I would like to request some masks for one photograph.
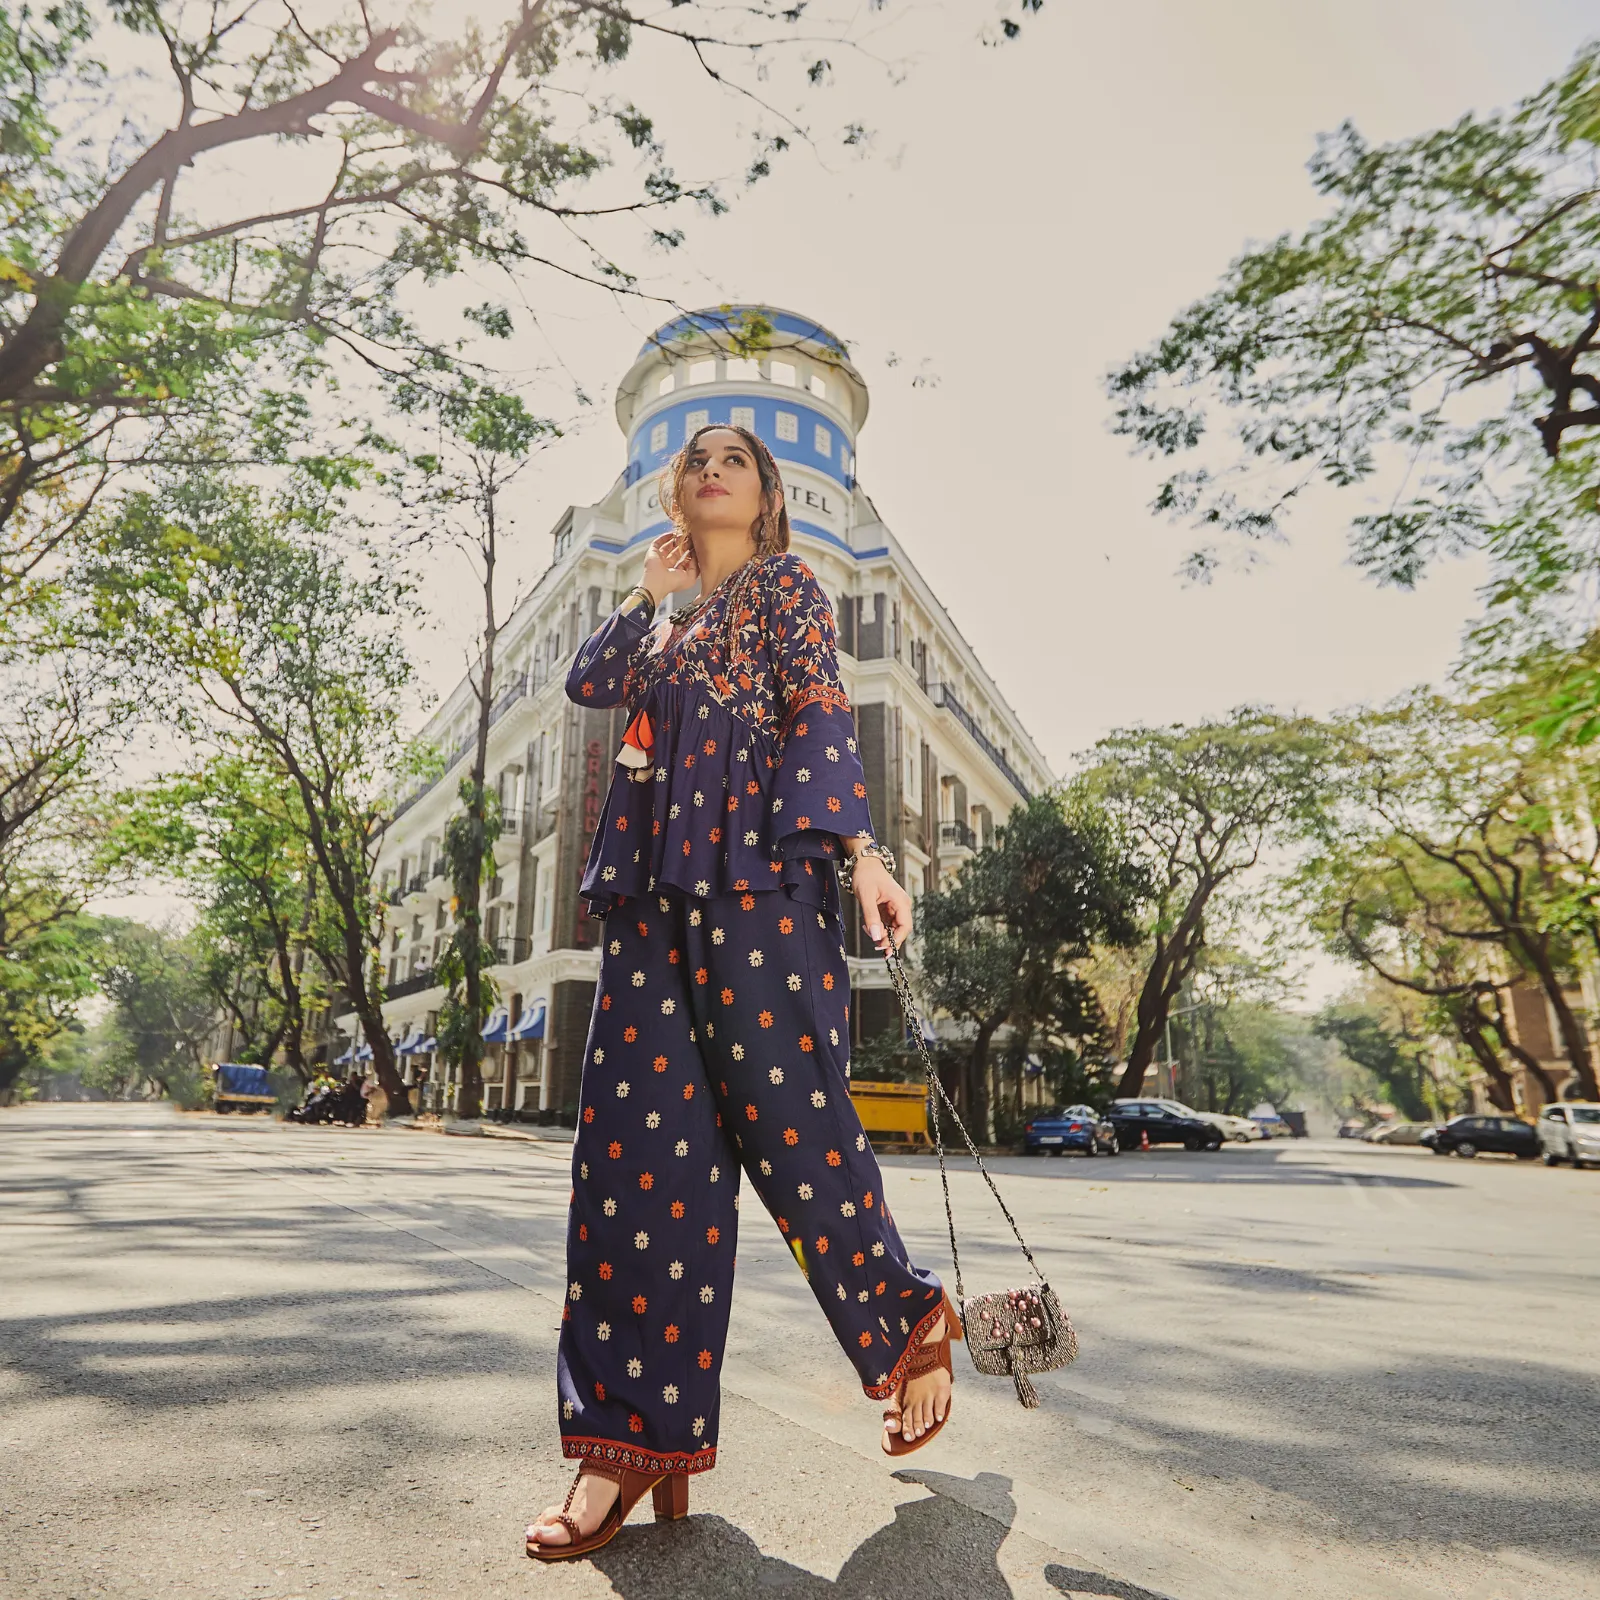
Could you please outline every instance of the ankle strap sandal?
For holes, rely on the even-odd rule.
[[[656,1521],[679,1520],[688,1515],[688,1473],[650,1474],[595,1460],[585,1461],[569,1487],[562,1511],[554,1519],[568,1531],[569,1543],[549,1546],[534,1539],[531,1528],[525,1545],[528,1556],[549,1562],[587,1555],[609,1543],[620,1530],[629,1513],[648,1490],[652,1492]],[[578,1484],[585,1475],[604,1477],[618,1484],[619,1495],[598,1527],[586,1536],[569,1513]]]

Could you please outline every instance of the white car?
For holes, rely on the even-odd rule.
[[[1250,1119],[1228,1114],[1200,1111],[1172,1099],[1161,1099],[1155,1101],[1180,1115],[1199,1119],[1219,1128],[1227,1139],[1236,1142],[1247,1142],[1267,1138],[1266,1131]]]
[[[1551,1167],[1567,1161],[1580,1168],[1592,1163],[1600,1166],[1600,1104],[1583,1102],[1563,1102],[1545,1105],[1536,1126],[1544,1163]]]

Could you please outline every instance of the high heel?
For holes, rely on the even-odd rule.
[[[525,1544],[528,1556],[547,1561],[566,1559],[589,1554],[609,1543],[620,1530],[631,1510],[648,1490],[652,1492],[656,1520],[680,1520],[688,1515],[688,1473],[650,1474],[591,1460],[585,1462],[570,1486],[562,1510],[554,1519],[568,1531],[569,1543],[562,1545],[544,1545],[533,1538],[531,1527]],[[568,1515],[577,1486],[585,1473],[610,1479],[619,1485],[618,1497],[598,1527],[588,1536],[582,1535],[575,1519]]]
[[[942,1303],[944,1332],[937,1342],[925,1341],[909,1360],[897,1392],[897,1398],[902,1429],[907,1385],[910,1381],[927,1375],[941,1368],[953,1378],[950,1345],[964,1337],[962,1324],[946,1293]],[[891,1456],[900,1456],[919,1449],[936,1435],[950,1418],[953,1396],[943,1418],[936,1420],[918,1439],[907,1441],[900,1431],[891,1436],[885,1433],[884,1451]],[[886,1422],[891,1414],[885,1413]]]
[[[680,1520],[687,1517],[689,1508],[689,1475],[685,1473],[670,1473],[656,1483],[653,1489],[653,1502],[656,1521]]]

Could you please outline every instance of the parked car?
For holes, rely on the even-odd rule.
[[[1050,1154],[1059,1155],[1070,1148],[1089,1156],[1119,1153],[1119,1145],[1114,1124],[1086,1104],[1066,1107],[1049,1107],[1032,1112],[1024,1129],[1024,1153],[1028,1155]]]
[[[1366,1138],[1371,1133],[1376,1131],[1376,1127],[1370,1126],[1363,1118],[1351,1117],[1341,1122],[1337,1131],[1337,1136],[1342,1139],[1357,1138]]]
[[[1537,1133],[1545,1165],[1554,1166],[1565,1160],[1580,1168],[1593,1163],[1600,1166],[1600,1104],[1585,1102],[1565,1102],[1545,1105],[1537,1125]]]
[[[1368,1130],[1362,1136],[1365,1141],[1374,1144],[1405,1146],[1415,1146],[1423,1144],[1423,1136],[1434,1128],[1436,1124],[1420,1122],[1395,1122],[1380,1125]]]
[[[1120,1147],[1125,1150],[1139,1148],[1146,1140],[1150,1145],[1179,1144],[1191,1150],[1215,1151],[1221,1148],[1224,1136],[1220,1129],[1194,1115],[1181,1115],[1160,1100],[1119,1100],[1114,1102],[1107,1115],[1114,1127]]]
[[[1514,1117],[1483,1115],[1463,1115],[1425,1131],[1420,1142],[1439,1155],[1453,1154],[1466,1158],[1474,1157],[1481,1152],[1507,1153],[1522,1159],[1532,1159],[1540,1153],[1540,1138],[1532,1125]]]
[[[1181,1102],[1167,1098],[1162,1098],[1154,1102],[1165,1106],[1180,1116],[1199,1119],[1216,1127],[1223,1132],[1225,1138],[1238,1142],[1248,1142],[1265,1138],[1265,1134],[1256,1123],[1247,1118],[1220,1113],[1197,1110]]]

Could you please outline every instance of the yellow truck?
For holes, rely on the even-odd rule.
[[[874,1143],[900,1143],[911,1149],[931,1147],[932,1141],[929,1133],[926,1085],[918,1083],[852,1080],[850,1084],[850,1096],[869,1139]]]

